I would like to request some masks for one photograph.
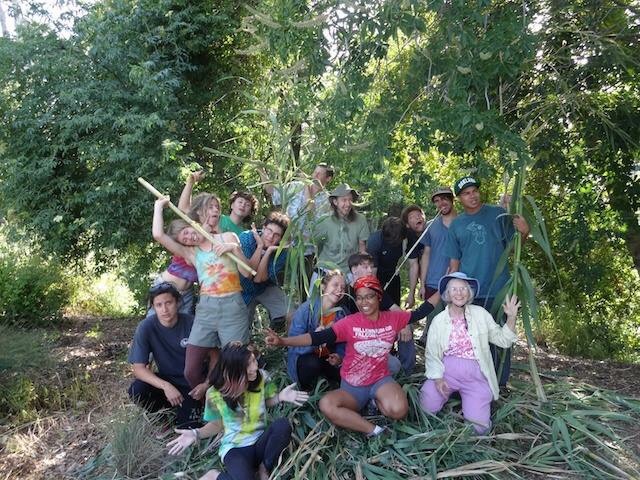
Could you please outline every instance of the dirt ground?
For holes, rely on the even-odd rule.
[[[0,479],[46,479],[78,478],[78,469],[96,457],[108,442],[108,419],[120,406],[127,402],[126,389],[130,381],[129,368],[126,359],[128,346],[138,319],[109,319],[79,317],[68,319],[62,326],[51,353],[56,363],[54,373],[42,380],[51,383],[52,388],[63,388],[71,382],[86,383],[85,388],[77,386],[78,396],[65,411],[43,412],[37,421],[15,425],[0,425]],[[538,367],[542,375],[578,383],[586,383],[634,397],[640,397],[640,365],[634,365],[567,357],[549,351],[537,350],[536,355]],[[526,366],[527,352],[525,344],[520,342],[514,352],[514,360]]]

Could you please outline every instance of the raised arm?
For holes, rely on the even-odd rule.
[[[152,229],[153,238],[170,252],[184,258],[193,265],[194,259],[193,250],[179,243],[164,232],[164,223],[163,214],[165,206],[169,203],[169,199],[167,198],[155,200]]]
[[[266,193],[270,195],[273,195],[274,187],[264,168],[258,168],[257,170],[263,184],[263,188]]]
[[[194,185],[198,182],[203,179],[205,175],[204,171],[199,171],[190,174],[187,179],[179,200],[178,207],[182,212],[188,213],[191,208],[191,198]]]

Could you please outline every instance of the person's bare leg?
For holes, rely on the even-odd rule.
[[[408,412],[408,402],[406,394],[397,382],[389,382],[379,387],[376,393],[376,403],[381,413],[390,418],[397,420],[405,418]]]
[[[343,390],[338,389],[329,392],[322,397],[319,403],[320,409],[330,422],[338,426],[363,433],[368,434],[373,433],[375,425],[363,418],[358,412],[358,405],[354,397],[350,394]]]
[[[213,469],[209,470],[206,474],[202,476],[199,480],[216,480],[220,474],[220,471]]]

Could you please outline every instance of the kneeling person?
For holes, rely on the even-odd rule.
[[[173,284],[166,282],[155,286],[150,290],[149,299],[156,313],[140,322],[135,333],[128,359],[132,366],[135,379],[128,391],[132,400],[151,411],[157,411],[163,408],[174,408],[176,412],[176,424],[180,427],[191,427],[200,425],[201,402],[192,397],[202,397],[196,391],[200,386],[192,391],[184,375],[186,348],[193,321],[193,316],[177,312],[180,301],[180,294]],[[157,374],[149,368],[151,354],[158,368]]]

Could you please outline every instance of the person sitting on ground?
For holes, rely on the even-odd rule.
[[[218,229],[221,233],[232,232],[238,235],[244,231],[242,224],[250,219],[252,215],[256,213],[259,207],[258,199],[252,194],[244,191],[235,191],[231,194],[230,203],[230,211],[229,215],[220,215],[217,225]],[[192,172],[188,177],[180,197],[178,208],[185,212],[190,212],[193,208],[191,197],[194,185],[205,177],[205,171]]]
[[[395,341],[398,332],[410,322],[418,319],[413,313],[404,311],[379,311],[379,304],[383,294],[382,288],[376,276],[359,277],[354,286],[356,302],[361,312],[346,317],[329,328],[316,332],[307,333],[293,337],[282,338],[272,330],[266,331],[265,342],[271,346],[315,346],[345,342],[346,346],[345,356],[341,370],[341,384],[340,389],[328,392],[321,399],[319,405],[322,412],[331,422],[338,426],[373,436],[379,435],[384,429],[368,421],[360,413],[370,400],[374,399],[382,414],[395,420],[403,419],[408,411],[408,403],[406,395],[401,386],[393,380],[388,365],[389,353]]]
[[[496,323],[490,313],[480,306],[472,305],[474,297],[479,291],[479,282],[459,271],[442,277],[439,283],[439,291],[447,307],[434,318],[428,332],[425,359],[427,381],[423,384],[420,394],[421,407],[424,411],[434,414],[441,410],[451,394],[456,391],[460,393],[464,418],[472,423],[477,434],[485,434],[491,427],[490,413],[491,401],[497,399],[499,395],[498,383],[489,347],[489,342],[504,348],[509,348],[516,339],[516,317],[520,304],[515,296],[507,296],[503,308],[508,321],[501,327]]]
[[[186,345],[193,323],[193,316],[178,312],[180,294],[172,283],[165,282],[150,288],[149,299],[154,308],[155,313],[141,321],[136,328],[128,359],[135,378],[128,391],[130,399],[152,412],[167,408],[175,409],[177,427],[188,428],[200,425],[201,403],[192,396],[193,392],[184,376]],[[149,366],[151,355],[157,367],[156,373]]]
[[[343,274],[338,270],[331,270],[326,272],[322,278],[318,298],[304,302],[295,312],[287,336],[292,337],[306,333],[316,332],[330,327],[346,315],[343,309],[338,305],[341,300],[345,290],[345,282]],[[326,378],[329,382],[337,384],[340,379],[340,366],[344,357],[344,344],[338,344],[334,346],[324,346],[314,347],[310,346],[294,347],[289,347],[287,355],[287,368],[290,378],[299,384],[302,390],[312,390],[320,377]]]
[[[284,271],[287,259],[287,250],[283,248],[277,253],[282,239],[289,225],[289,218],[284,214],[277,212],[272,212],[266,219],[261,232],[256,231],[255,226],[251,230],[243,232],[239,235],[239,239],[243,253],[249,260],[251,266],[256,270],[256,274],[252,279],[241,277],[242,292],[243,298],[248,308],[248,316],[249,326],[253,325],[257,303],[261,304],[267,309],[270,319],[271,328],[282,328],[285,324],[288,312],[288,300],[282,289],[278,285],[278,276]]]
[[[261,480],[266,480],[276,466],[280,456],[289,444],[292,430],[289,421],[284,418],[276,419],[266,428],[266,407],[271,407],[281,402],[287,402],[299,406],[308,400],[308,394],[294,389],[294,384],[288,386],[278,393],[266,372],[259,369],[254,353],[246,346],[234,341],[223,348],[219,360],[210,376],[211,388],[207,391],[204,418],[207,423],[201,428],[188,430],[176,429],[180,436],[168,443],[169,454],[178,455],[201,438],[208,438],[223,433],[219,449],[219,455],[227,471],[221,473],[217,470],[209,470],[201,479],[207,480],[246,479],[254,479],[257,473]]]
[[[223,234],[213,233],[215,244],[202,237],[200,245],[186,246],[177,242],[163,231],[163,211],[169,200],[164,198],[155,201],[153,221],[153,238],[171,252],[182,257],[191,265],[196,266],[200,287],[200,299],[196,309],[196,315],[187,346],[185,368],[185,376],[192,388],[206,384],[206,375],[202,371],[202,364],[208,357],[211,368],[215,362],[216,349],[232,341],[250,342],[250,330],[247,320],[247,308],[242,298],[239,273],[245,276],[252,274],[243,267],[236,265],[226,253],[231,252],[243,262],[249,262],[242,253],[237,235],[229,232]],[[216,232],[219,209],[214,209],[211,222],[212,232]]]
[[[348,262],[350,273],[350,280],[342,304],[348,315],[359,311],[355,302],[355,294],[353,286],[360,277],[377,274],[373,258],[369,253],[358,253],[350,256]],[[416,350],[412,334],[412,327],[408,325],[398,333],[398,347],[397,358],[390,355],[390,369],[394,375],[402,369],[408,376],[413,372],[416,360]],[[418,319],[426,317],[438,304],[440,299],[439,295],[435,294],[413,311]],[[382,311],[398,311],[402,309],[384,291],[378,308]]]

